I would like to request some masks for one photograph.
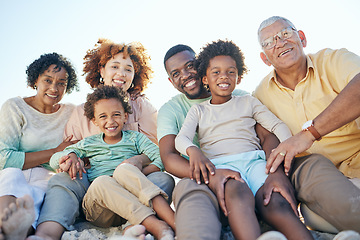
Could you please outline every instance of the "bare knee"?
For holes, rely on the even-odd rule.
[[[229,179],[225,185],[225,200],[228,201],[235,200],[239,201],[240,204],[244,203],[245,204],[251,205],[255,205],[255,203],[253,195],[250,189],[246,183],[243,183],[233,179]]]

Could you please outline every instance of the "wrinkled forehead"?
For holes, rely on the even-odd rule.
[[[268,26],[264,27],[259,33],[259,41],[260,43],[264,40],[268,38],[273,36],[285,28],[290,27],[292,26],[287,22],[283,20],[278,20]]]

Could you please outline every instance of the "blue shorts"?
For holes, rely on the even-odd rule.
[[[258,190],[264,183],[268,175],[265,173],[266,161],[265,152],[261,150],[254,151],[237,154],[221,157],[220,158],[210,159],[217,169],[228,169],[239,172],[255,196],[255,195]]]

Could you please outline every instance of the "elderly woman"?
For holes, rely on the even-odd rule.
[[[150,80],[152,72],[149,62],[150,59],[146,52],[145,48],[139,43],[119,44],[114,43],[108,40],[100,39],[94,49],[89,49],[84,59],[84,73],[86,76],[86,81],[91,87],[95,88],[101,85],[115,86],[119,87],[128,94],[129,100],[133,113],[128,115],[128,119],[124,126],[124,130],[132,130],[142,132],[152,141],[157,144],[156,129],[157,111],[142,94]],[[79,213],[79,207],[84,196],[90,184],[86,176],[82,171],[77,162],[66,162],[74,170],[67,173],[61,173],[54,176],[50,181],[49,188],[47,192],[36,235],[48,239],[60,239],[65,229],[70,230]],[[133,164],[139,166],[144,166],[142,171],[148,178],[148,179],[165,191],[170,199],[174,185],[174,181],[172,177],[153,165],[148,165],[151,161],[144,155],[139,155],[129,159],[128,161]],[[90,121],[84,115],[84,105],[82,104],[75,109],[66,127],[64,137],[74,136],[75,139],[80,140],[86,137],[99,133],[99,129]],[[99,217],[108,220],[102,226],[116,225],[118,217],[102,206],[99,206]],[[82,178],[75,174],[78,173],[82,174]],[[105,185],[103,190],[106,191]]]
[[[27,85],[37,91],[36,95],[24,98],[20,97],[11,98],[4,103],[0,111],[0,184],[0,227],[3,233],[0,238],[5,236],[6,239],[18,239],[25,238],[31,224],[35,228],[47,186],[48,181],[54,172],[48,163],[53,154],[74,143],[69,137],[62,141],[62,135],[66,124],[74,108],[73,104],[59,104],[65,93],[70,93],[77,85],[77,79],[74,68],[66,58],[56,53],[42,55],[27,67]],[[24,232],[23,236],[17,233]]]

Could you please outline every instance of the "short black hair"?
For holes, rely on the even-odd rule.
[[[247,72],[247,68],[244,63],[244,56],[241,50],[236,44],[231,41],[217,40],[210,43],[205,46],[199,54],[195,61],[195,67],[197,71],[197,75],[201,80],[205,75],[211,59],[217,56],[229,56],[234,59],[236,63],[236,67],[238,71],[238,76],[240,77]]]
[[[119,101],[122,105],[124,109],[125,113],[131,114],[132,112],[131,107],[128,102],[128,97],[122,89],[118,87],[112,86],[103,85],[99,85],[99,87],[94,90],[94,92],[87,95],[87,100],[84,105],[84,115],[91,121],[94,117],[95,104],[99,101],[103,99],[111,99],[113,98]]]
[[[195,55],[195,54],[194,50],[190,47],[186,45],[180,44],[179,44],[170,48],[166,53],[164,59],[164,66],[166,70],[166,64],[165,64],[167,60],[176,54],[183,51],[189,51]]]
[[[52,64],[56,65],[55,69],[59,70],[60,72],[61,68],[65,69],[68,75],[67,78],[67,84],[66,93],[71,93],[74,89],[78,90],[78,81],[75,69],[69,60],[63,56],[57,53],[53,52],[53,53],[44,54],[34,61],[28,66],[26,71],[27,77],[27,83],[29,87],[35,89],[35,84],[39,76],[45,72]]]

